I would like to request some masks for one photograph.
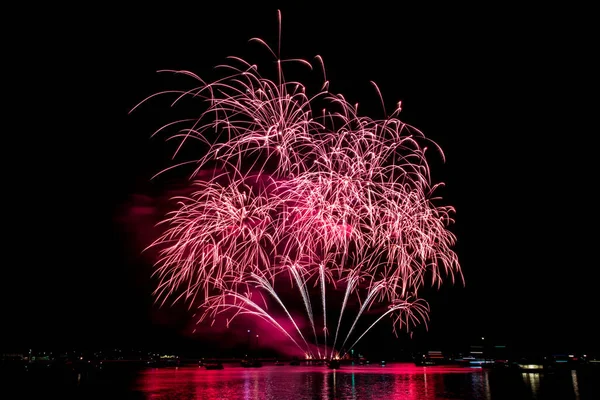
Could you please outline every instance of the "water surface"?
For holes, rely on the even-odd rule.
[[[73,379],[56,382],[56,376],[50,380],[24,380],[17,391],[18,396],[1,396],[5,398],[46,398],[50,394],[66,398],[93,399],[107,398],[180,400],[195,399],[294,399],[342,399],[469,400],[473,399],[494,400],[510,399],[561,400],[596,400],[600,398],[600,371],[596,369],[533,373],[524,373],[517,371],[438,366],[418,367],[410,363],[393,363],[385,366],[376,365],[360,366],[343,365],[339,370],[332,370],[322,366],[278,366],[266,364],[260,368],[244,368],[236,364],[224,364],[224,370],[207,370],[203,367],[191,366],[161,368],[111,369],[80,374]]]

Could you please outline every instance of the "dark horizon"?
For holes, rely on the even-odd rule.
[[[354,8],[335,9],[322,5],[318,12],[298,7],[282,8],[282,52],[285,57],[313,59],[317,53],[323,57],[332,92],[342,93],[366,115],[382,117],[382,109],[370,80],[380,87],[388,111],[402,99],[401,119],[419,129],[444,150],[446,162],[429,153],[433,181],[446,183],[438,194],[457,210],[450,230],[457,236],[456,248],[466,284],[446,284],[424,297],[431,303],[429,331],[418,327],[412,340],[404,333],[396,340],[386,319],[360,344],[366,348],[463,345],[482,337],[520,347],[564,351],[600,351],[594,314],[598,304],[595,288],[595,201],[594,128],[588,86],[591,81],[587,15],[575,13],[563,15],[561,10],[482,10],[471,20],[469,10],[447,9],[431,14],[412,9]],[[145,17],[107,10],[42,31],[33,50],[16,49],[25,86],[14,99],[20,128],[10,136],[17,153],[9,168],[5,212],[12,224],[5,269],[2,296],[5,350],[33,347],[62,348],[144,347],[149,349],[212,346],[220,340],[190,334],[191,314],[180,308],[157,308],[152,297],[151,263],[141,252],[139,226],[132,225],[131,207],[146,199],[161,199],[185,180],[185,169],[151,181],[152,176],[171,163],[172,147],[161,138],[149,138],[156,129],[181,114],[159,100],[128,114],[139,101],[158,90],[186,86],[174,75],[155,73],[161,69],[186,69],[212,80],[216,75],[213,67],[232,55],[255,60],[269,72],[269,54],[247,40],[258,37],[277,43],[277,7],[227,10],[178,10],[173,15],[156,9]],[[300,72],[312,85],[320,83],[319,71]]]

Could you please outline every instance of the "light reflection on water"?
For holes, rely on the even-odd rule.
[[[571,373],[572,382],[573,386],[573,390],[575,395],[575,398],[576,400],[580,400],[580,396],[579,392],[578,381],[577,372],[574,370],[572,370]]]
[[[536,399],[538,398],[538,394],[540,387],[540,373],[534,372],[528,372],[526,373],[522,373],[523,378],[525,382],[530,389],[532,394],[532,399]]]
[[[540,390],[546,381],[541,381],[539,372],[523,374],[513,371],[490,371],[483,369],[448,367],[417,367],[410,363],[398,363],[385,366],[343,366],[338,370],[330,370],[323,366],[282,366],[266,365],[261,368],[251,369],[226,364],[224,370],[209,370],[199,367],[148,369],[141,372],[132,388],[136,392],[142,394],[147,399],[166,399],[171,400],[194,399],[291,399],[295,400],[310,399],[397,399],[412,400],[459,399],[463,400],[476,399],[492,400],[507,399],[538,399],[585,400],[589,398],[582,394],[577,372],[547,377],[549,390]]]

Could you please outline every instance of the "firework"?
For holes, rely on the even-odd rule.
[[[452,223],[453,207],[437,205],[436,184],[431,183],[426,154],[427,146],[442,151],[418,130],[398,119],[399,107],[390,116],[378,120],[363,116],[339,94],[330,93],[327,80],[317,94],[309,95],[303,83],[285,81],[282,63],[294,61],[313,67],[304,60],[281,60],[263,40],[253,39],[266,47],[276,59],[279,70],[275,81],[260,76],[257,67],[237,57],[229,57],[225,77],[208,83],[190,71],[169,71],[188,76],[196,84],[189,89],[160,93],[174,95],[174,104],[188,98],[201,98],[206,104],[198,118],[175,121],[158,130],[181,142],[177,151],[193,138],[202,142],[206,150],[195,159],[194,190],[189,196],[177,198],[177,207],[163,220],[164,232],[151,246],[160,249],[155,272],[159,282],[155,294],[158,301],[186,301],[202,310],[200,321],[226,315],[228,323],[241,314],[263,319],[282,332],[309,357],[329,358],[344,355],[379,321],[389,316],[394,331],[428,322],[428,303],[419,297],[419,290],[427,284],[440,285],[444,277],[462,277],[458,260],[452,249],[456,237],[446,228]],[[310,329],[301,329],[289,309],[292,292],[302,301]],[[382,311],[362,333],[354,332],[359,320],[375,306]],[[286,329],[273,314],[274,308],[289,321]],[[351,315],[347,310],[350,304],[357,304]],[[316,60],[324,70],[320,56]]]

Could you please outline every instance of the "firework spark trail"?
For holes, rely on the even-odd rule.
[[[427,306],[420,305],[415,303],[403,302],[403,303],[390,306],[388,310],[380,316],[360,335],[352,345],[348,347],[341,356],[342,357],[352,349],[360,340],[365,335],[382,319],[386,316],[396,311],[405,311],[404,313],[407,319],[413,319],[426,322],[426,314]],[[413,310],[421,315],[419,317],[415,317]]]
[[[318,345],[318,337],[316,331],[311,303],[310,298],[308,291],[306,280],[302,278],[301,273],[303,268],[295,263],[289,265],[288,270],[295,280],[302,297],[306,310],[313,332],[315,339],[315,345],[319,346]],[[320,350],[319,355],[320,357]]]
[[[358,281],[358,279],[355,274],[352,274],[348,280],[345,292],[343,301],[341,306],[340,313],[333,344],[333,350],[337,349],[335,348],[343,315],[347,305],[349,296],[355,288]]]
[[[287,316],[290,320],[297,332],[300,337],[306,346],[306,350],[310,348],[309,345],[301,331],[296,322],[271,284],[266,279],[255,274],[251,274],[251,278],[255,279],[257,283],[256,288],[264,288],[277,302],[283,309]]]
[[[354,329],[360,317],[367,308],[371,305],[373,300],[374,300],[377,293],[385,287],[385,282],[381,282],[376,285],[370,288],[366,297],[362,305],[357,313],[352,325],[348,331],[345,339],[342,344],[342,348],[343,348]]]
[[[228,323],[239,314],[251,314],[267,320],[302,347],[266,310],[252,301],[248,286],[267,293],[281,306],[304,345],[306,354],[312,354],[307,341],[279,295],[285,275],[290,279],[287,288],[296,285],[304,306],[319,358],[321,353],[311,298],[311,281],[319,288],[322,310],[324,354],[333,356],[342,324],[342,317],[354,295],[361,306],[338,353],[342,353],[360,318],[374,302],[388,305],[388,310],[369,326],[352,346],[385,316],[392,316],[393,328],[409,328],[427,319],[429,309],[417,295],[429,278],[432,285],[441,285],[444,276],[462,276],[457,257],[452,248],[456,239],[447,228],[452,222],[453,207],[436,205],[440,199],[434,195],[440,184],[432,184],[426,156],[428,145],[444,156],[440,148],[417,129],[397,119],[399,107],[388,117],[378,121],[359,114],[357,105],[352,105],[340,94],[330,93],[327,79],[317,94],[309,95],[303,83],[284,80],[282,63],[293,61],[312,67],[306,60],[282,60],[262,39],[252,39],[267,48],[277,61],[277,82],[261,77],[256,66],[238,57],[228,57],[229,63],[218,66],[227,75],[209,83],[190,71],[171,71],[192,79],[196,83],[191,89],[166,91],[157,94],[175,96],[173,105],[199,98],[205,106],[198,118],[181,119],[164,125],[154,133],[170,133],[167,139],[179,141],[175,155],[192,139],[207,147],[196,160],[193,174],[196,190],[188,196],[177,198],[177,208],[163,220],[164,232],[151,246],[160,249],[155,274],[159,281],[154,295],[161,304],[170,298],[199,304],[205,310],[202,317],[231,314]],[[340,309],[331,350],[326,346],[329,327],[328,308],[333,306]],[[345,285],[342,303],[335,306],[326,296]],[[380,100],[384,104],[380,89],[373,83]],[[323,59],[316,57],[322,68],[326,80]]]
[[[326,295],[325,274],[324,269],[325,267],[322,262],[319,266],[319,280],[321,284],[322,305],[323,307],[323,326],[324,346],[324,350],[325,358],[327,358],[327,328],[326,305]]]

